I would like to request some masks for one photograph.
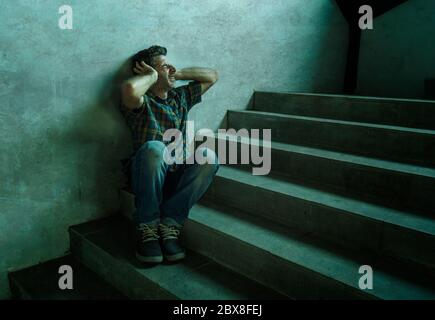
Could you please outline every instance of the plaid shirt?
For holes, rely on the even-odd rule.
[[[194,105],[201,102],[201,86],[199,81],[192,81],[187,84],[173,89],[168,92],[168,96],[166,100],[160,98],[149,91],[144,96],[144,103],[138,108],[133,110],[129,109],[121,102],[120,109],[132,134],[133,152],[129,159],[122,160],[123,164],[129,166],[132,157],[142,145],[144,143],[150,140],[157,140],[167,144],[171,143],[163,141],[163,135],[166,130],[174,128],[180,130],[185,138],[187,114]],[[186,147],[183,141],[183,157],[186,157]],[[175,164],[171,167],[171,171],[177,170]]]

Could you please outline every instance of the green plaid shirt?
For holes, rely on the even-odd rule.
[[[168,92],[168,96],[166,100],[160,98],[149,91],[144,96],[144,102],[139,108],[132,110],[124,106],[122,102],[120,104],[120,109],[132,134],[133,152],[130,158],[135,154],[142,144],[150,140],[157,140],[168,144],[171,142],[163,142],[163,133],[168,129],[179,129],[185,138],[187,114],[194,105],[201,102],[201,86],[199,81],[192,81],[187,84],[173,89]],[[173,165],[170,169],[175,170],[177,166]],[[184,142],[182,148],[186,151]],[[186,156],[185,151],[182,155]]]

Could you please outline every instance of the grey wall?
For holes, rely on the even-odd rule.
[[[435,1],[425,0],[410,0],[374,20],[374,29],[362,32],[357,93],[363,95],[410,98],[424,98],[424,78],[435,78],[435,65],[434,61],[435,51]]]
[[[106,216],[118,208],[117,189],[121,182],[119,159],[129,154],[131,146],[128,131],[114,103],[117,84],[123,77],[126,59],[134,52],[154,44],[167,46],[169,53],[168,58],[176,67],[204,66],[218,69],[221,79],[203,98],[203,102],[192,110],[191,119],[196,120],[197,129],[204,125],[216,130],[228,109],[245,109],[254,90],[336,92],[341,89],[347,43],[347,26],[334,2],[329,0],[280,0],[268,1],[246,0],[170,0],[166,1],[70,0],[3,0],[0,15],[0,123],[1,127],[0,142],[0,299],[9,297],[7,272],[59,256],[68,250],[67,226]],[[58,29],[58,8],[67,2],[74,10],[74,30]]]

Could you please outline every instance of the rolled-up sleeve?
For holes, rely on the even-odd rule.
[[[188,111],[195,105],[201,102],[202,101],[201,94],[202,94],[201,83],[198,81],[192,81],[187,84],[188,85],[181,86],[175,89],[174,90],[181,95],[181,99],[185,104]]]
[[[145,114],[146,106],[148,103],[148,98],[145,94],[144,96],[144,100],[143,104],[139,107],[135,109],[131,109],[127,108],[120,100],[119,107],[119,108],[121,112],[125,119],[128,126],[133,127],[137,124],[144,115]]]

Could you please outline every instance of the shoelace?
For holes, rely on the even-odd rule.
[[[142,238],[142,242],[145,242],[159,239],[158,231],[157,227],[153,227],[146,224],[140,224],[138,228],[139,231],[141,231]]]
[[[177,227],[173,226],[169,226],[162,224],[159,225],[161,234],[163,239],[167,240],[168,239],[178,239],[180,232],[180,231]]]

